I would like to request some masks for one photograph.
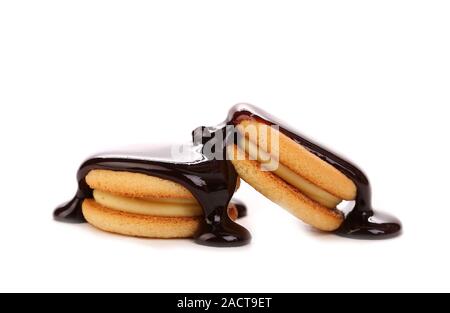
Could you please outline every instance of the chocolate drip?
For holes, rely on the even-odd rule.
[[[246,205],[242,201],[235,199],[233,199],[230,203],[231,205],[235,205],[234,206],[238,212],[238,217],[240,218],[248,216],[246,215],[248,214]]]
[[[366,239],[389,238],[400,234],[401,230],[401,222],[395,218],[382,214],[377,213],[372,209],[371,194],[371,186],[367,177],[361,169],[349,161],[326,149],[294,131],[269,114],[253,106],[246,104],[242,104],[234,107],[229,111],[228,122],[230,124],[236,125],[243,119],[255,119],[260,121],[269,125],[277,125],[282,133],[301,145],[318,157],[333,166],[353,181],[357,188],[357,195],[353,210],[347,215],[345,220],[341,227],[336,232],[337,234],[348,237]]]
[[[92,198],[92,190],[87,184],[85,180],[88,173],[93,170],[102,170],[121,171],[145,174],[176,182],[190,191],[202,207],[204,214],[204,222],[195,237],[196,243],[212,246],[240,246],[249,243],[251,239],[251,235],[246,229],[232,221],[229,217],[227,208],[235,191],[238,177],[231,163],[227,160],[213,159],[202,153],[203,144],[197,143],[189,147],[191,154],[197,156],[188,161],[171,158],[170,148],[165,149],[164,158],[155,158],[155,155],[160,155],[162,150],[145,153],[140,153],[134,158],[132,153],[120,153],[118,157],[105,155],[88,159],[80,168],[77,175],[79,187],[75,197],[69,202],[56,209],[54,213],[54,218],[59,221],[76,223],[85,222],[82,212],[82,204],[85,199]],[[246,209],[242,202],[236,202],[236,206],[240,216],[246,214]],[[209,134],[222,136],[224,128],[218,128]]]

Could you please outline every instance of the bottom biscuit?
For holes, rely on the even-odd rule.
[[[137,237],[169,239],[172,238],[192,238],[195,234],[203,221],[203,217],[167,217],[143,215],[123,212],[107,208],[99,204],[94,199],[88,199],[83,202],[83,215],[90,224],[99,229],[109,232],[124,235]],[[230,206],[228,212],[231,219],[235,220],[238,216],[237,210],[234,206]]]
[[[292,214],[306,223],[320,230],[327,231],[333,231],[339,228],[344,220],[343,214],[335,209],[330,209],[317,203],[303,195],[300,191],[271,172],[261,170],[260,164],[256,161],[248,159],[248,155],[246,155],[246,159],[242,160],[231,159],[236,170],[242,179],[248,183],[259,192],[275,203],[284,208]],[[238,155],[238,146],[230,146],[229,154],[233,155]]]

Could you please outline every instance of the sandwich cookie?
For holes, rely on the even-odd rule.
[[[223,159],[212,159],[202,153],[203,143],[198,143],[180,147],[176,150],[184,150],[182,154],[175,154],[172,146],[133,151],[109,153],[95,156],[83,163],[78,172],[79,187],[76,195],[72,200],[55,210],[54,215],[56,220],[67,222],[87,222],[102,230],[125,235],[156,238],[187,238],[194,237],[197,243],[220,247],[245,245],[250,242],[251,236],[247,230],[233,221],[238,217],[245,214],[245,206],[240,203],[229,203],[240,182],[232,163]],[[220,128],[215,132],[223,132]]]
[[[371,188],[366,175],[355,165],[294,131],[267,113],[253,106],[246,104],[234,106],[230,111],[227,123],[236,127],[237,135],[235,140],[228,148],[228,154],[234,165],[240,177],[268,198],[286,209],[296,217],[320,230],[327,231],[335,231],[339,234],[352,237],[363,238],[377,238],[394,236],[400,232],[401,228],[400,222],[395,218],[376,215],[371,206]],[[336,208],[343,201],[355,201],[354,209],[347,216]]]
[[[187,189],[174,182],[142,174],[101,170],[92,170],[86,177],[86,182],[93,191],[93,199],[85,199],[82,206],[83,215],[90,224],[102,230],[114,233],[132,236],[152,238],[193,238],[200,227],[203,220],[203,210],[197,201]],[[238,210],[234,204],[230,204],[228,208],[228,214],[232,220],[236,220],[238,216]]]

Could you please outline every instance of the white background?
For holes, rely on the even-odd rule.
[[[450,104],[450,8],[448,1],[231,1],[107,1],[2,1],[0,5],[0,113],[1,154],[0,285],[1,291],[255,291],[450,291],[449,220],[450,130],[448,108]],[[75,171],[86,156],[109,147],[135,143],[188,141],[192,129],[200,125],[213,125],[223,120],[229,107],[238,102],[251,102],[282,118],[302,131],[348,156],[367,171],[373,184],[375,206],[400,217],[404,224],[404,236],[394,240],[376,242],[354,241],[316,233],[244,184],[237,196],[250,206],[250,216],[241,221],[253,233],[253,244],[243,248],[219,249],[197,246],[189,240],[162,241],[125,238],[100,232],[87,225],[66,225],[52,221],[52,209],[72,196],[76,189]]]

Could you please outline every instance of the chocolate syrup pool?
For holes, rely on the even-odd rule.
[[[238,176],[231,163],[224,159],[210,159],[202,153],[203,143],[196,143],[192,145],[179,146],[177,157],[173,157],[174,153],[172,147],[168,147],[130,152],[110,153],[93,157],[83,163],[78,172],[78,191],[73,199],[55,210],[54,218],[59,221],[77,223],[86,222],[82,212],[82,204],[85,199],[92,198],[92,190],[87,184],[85,179],[88,173],[93,170],[102,170],[121,171],[145,174],[176,182],[190,191],[202,207],[204,214],[204,222],[195,237],[196,243],[213,246],[241,246],[250,242],[251,236],[247,230],[230,219],[227,209],[236,188]],[[233,203],[237,209],[240,217],[246,215],[246,209],[243,203],[237,202]],[[223,132],[220,127],[216,132]]]
[[[260,109],[251,105],[244,104],[234,106],[230,111],[228,118],[228,122],[235,125],[242,119],[255,119],[269,125],[277,125],[282,133],[290,138],[324,161],[333,166],[353,181],[357,188],[357,195],[353,209],[346,217],[342,225],[336,232],[336,234],[347,237],[359,239],[385,239],[395,237],[401,233],[401,224],[399,220],[389,215],[375,212],[372,207],[371,196],[371,186],[367,177],[363,171],[354,164],[292,130],[279,121],[274,117]]]

